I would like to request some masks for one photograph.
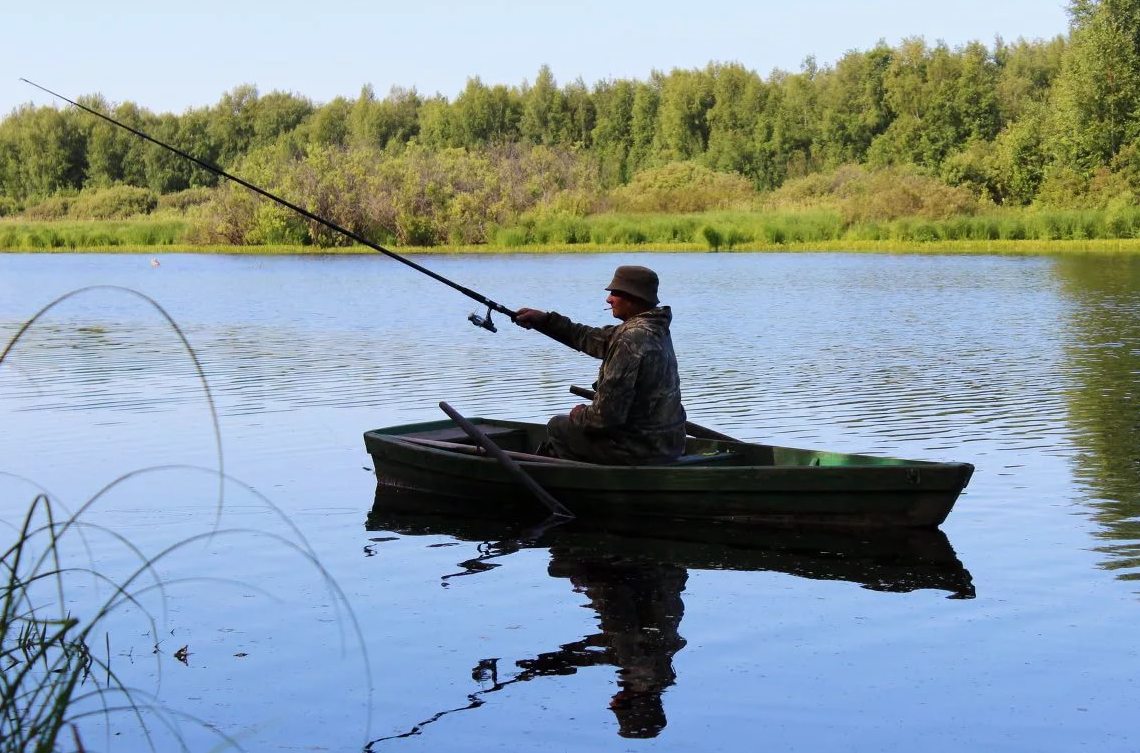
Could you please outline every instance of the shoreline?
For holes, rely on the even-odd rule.
[[[840,240],[776,244],[751,243],[732,248],[711,249],[705,244],[692,243],[650,244],[543,244],[513,246],[504,245],[405,247],[384,247],[390,252],[402,255],[515,255],[538,254],[667,253],[743,254],[752,253],[873,253],[931,255],[941,254],[1042,256],[1058,254],[1140,254],[1140,238],[1119,239],[1055,240],[950,240],[917,242]],[[380,253],[367,246],[331,247],[324,248],[298,245],[246,246],[172,244],[150,245],[115,244],[102,246],[39,248],[0,248],[0,254],[94,254],[149,255],[179,254],[277,256],[282,255],[311,256],[362,255]]]

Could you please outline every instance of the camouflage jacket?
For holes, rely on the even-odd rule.
[[[660,306],[632,317],[618,325],[595,327],[575,323],[556,312],[550,312],[535,328],[552,338],[586,354],[602,360],[595,386],[596,394],[591,404],[571,422],[587,434],[602,435],[619,449],[621,454],[648,462],[666,462],[684,453],[686,415],[682,405],[677,363],[669,330],[672,315],[669,306]]]

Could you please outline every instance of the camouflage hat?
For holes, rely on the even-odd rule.
[[[655,306],[659,303],[658,294],[658,286],[659,282],[657,274],[650,269],[642,266],[619,266],[616,270],[612,281],[605,289],[612,292],[619,292],[635,297]]]

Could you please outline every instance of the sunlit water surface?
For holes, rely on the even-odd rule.
[[[768,534],[747,546],[656,547],[636,539],[557,536],[521,547],[512,528],[371,515],[376,485],[360,434],[385,425],[439,418],[442,399],[466,414],[540,421],[575,404],[566,387],[592,383],[597,363],[500,317],[496,335],[465,322],[475,303],[413,270],[378,256],[288,258],[197,256],[36,255],[0,254],[0,335],[5,343],[42,307],[59,296],[93,285],[51,309],[26,331],[0,367],[0,516],[15,526],[39,489],[72,512],[94,498],[67,558],[120,580],[171,543],[185,542],[155,565],[166,586],[113,613],[100,652],[129,684],[153,695],[192,751],[235,744],[250,750],[871,751],[1136,751],[1140,548],[1140,260],[1106,258],[915,257],[830,254],[423,257],[426,266],[509,306],[552,307],[580,321],[607,324],[603,287],[618,262],[645,263],[661,274],[691,420],[745,438],[787,445],[974,463],[972,482],[934,541],[866,542]],[[142,743],[135,718],[120,714],[82,728],[86,750],[136,750]],[[76,576],[68,587],[81,604],[110,596],[107,584]],[[205,382],[176,331],[142,294],[159,303],[192,345]],[[151,719],[160,750],[171,731]]]

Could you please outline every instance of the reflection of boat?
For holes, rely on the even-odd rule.
[[[654,466],[606,466],[549,459],[525,454],[545,437],[545,425],[486,419],[471,419],[504,450],[514,453],[520,467],[549,493],[583,519],[606,520],[625,517],[777,523],[935,527],[945,519],[974,469],[967,463],[941,463],[828,452],[689,437],[685,455],[677,463]],[[468,508],[533,510],[534,500],[495,459],[479,455],[464,432],[449,420],[383,428],[363,435],[380,485],[415,490],[464,499]]]
[[[898,592],[933,589],[950,592],[950,598],[973,598],[974,588],[970,574],[959,560],[944,533],[937,529],[859,529],[745,527],[718,522],[629,521],[626,527],[607,524],[604,531],[589,521],[576,520],[546,529],[528,529],[514,520],[457,516],[451,510],[455,503],[447,498],[406,491],[396,492],[380,487],[367,521],[369,530],[387,530],[406,535],[444,535],[465,541],[490,542],[482,549],[494,558],[527,547],[556,548],[570,558],[591,559],[619,556],[627,560],[701,570],[776,571],[806,578],[855,582],[871,590]],[[481,565],[478,558],[462,565],[474,573]]]
[[[936,529],[863,529],[858,532],[819,528],[792,530],[709,522],[671,524],[652,519],[640,521],[637,533],[598,528],[585,521],[558,522],[553,518],[531,529],[513,519],[462,516],[439,510],[455,506],[448,498],[379,488],[365,527],[410,536],[443,536],[479,543],[477,556],[457,564],[461,571],[442,576],[476,575],[496,566],[497,560],[529,547],[549,550],[549,576],[567,579],[598,616],[598,630],[530,658],[515,660],[512,668],[500,665],[500,658],[481,658],[471,672],[480,689],[467,695],[467,703],[438,712],[401,733],[374,740],[364,748],[370,751],[384,741],[422,733],[425,727],[447,715],[480,707],[491,693],[541,677],[573,675],[581,669],[606,665],[616,668],[615,690],[608,703],[622,738],[656,738],[668,724],[661,696],[679,680],[672,659],[687,643],[679,630],[685,610],[683,599],[690,569],[778,571],[809,578],[852,581],[874,590],[893,591],[936,589],[950,592],[950,598],[973,598],[972,580],[943,533]]]

